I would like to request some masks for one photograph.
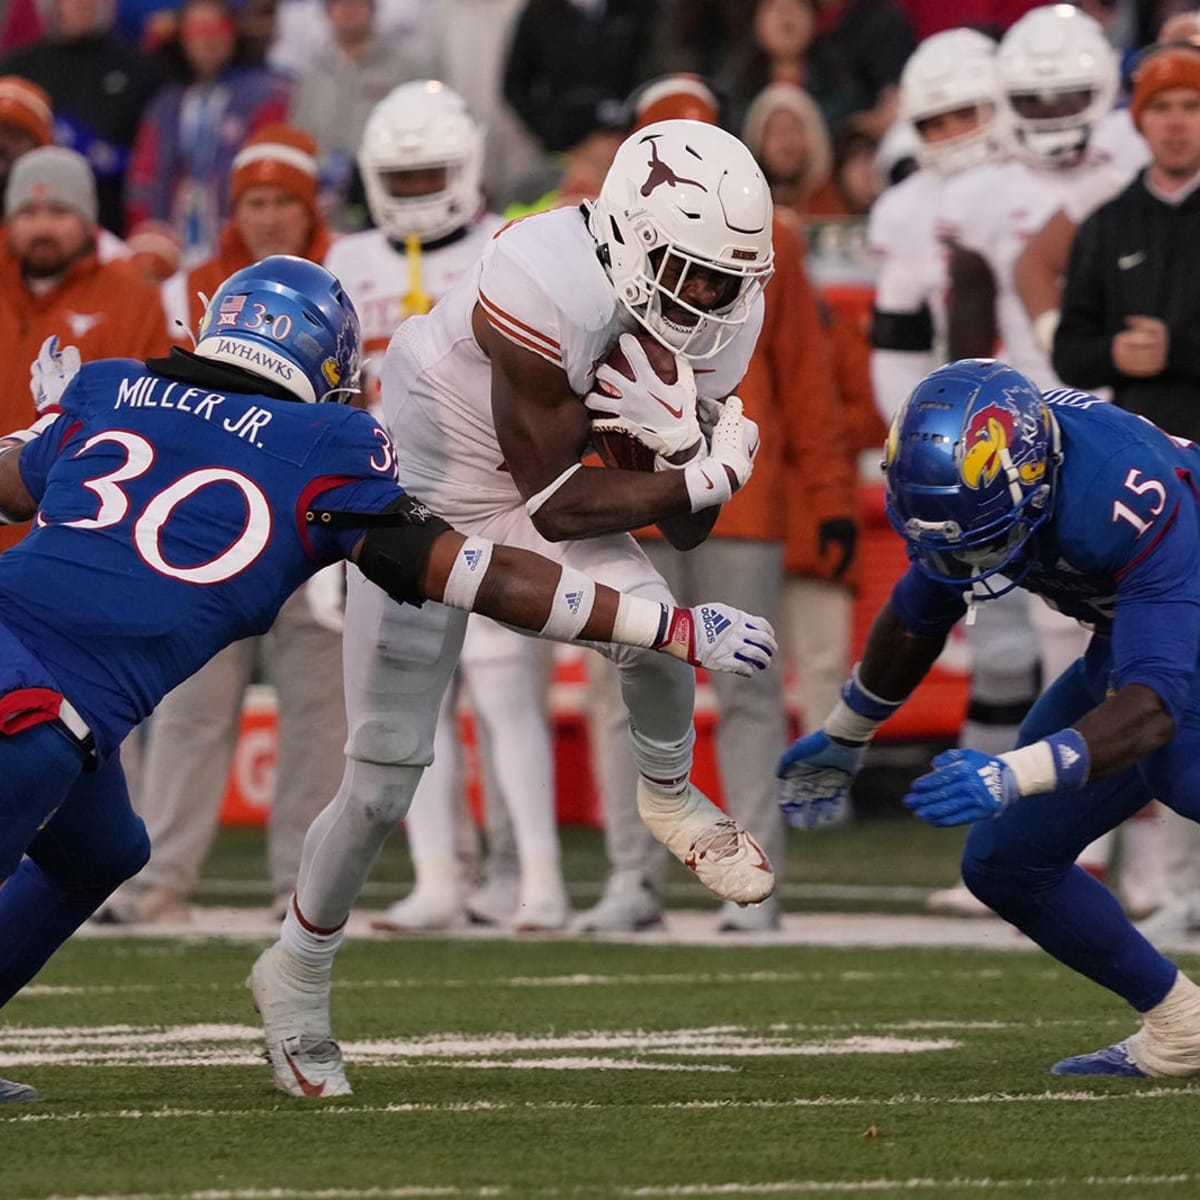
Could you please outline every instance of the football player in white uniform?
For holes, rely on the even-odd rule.
[[[468,622],[458,674],[471,695],[492,792],[488,797],[489,856],[487,884],[469,895],[469,869],[458,854],[462,821],[461,757],[455,686],[447,689],[434,753],[405,822],[416,879],[415,888],[374,923],[377,929],[396,931],[442,928],[470,918],[485,922],[514,920],[521,930],[557,929],[566,923],[568,906],[561,870],[554,802],[554,762],[544,703],[552,647],[482,618]],[[343,237],[332,246],[325,265],[340,278],[359,312],[366,354],[371,355],[373,395],[378,396],[378,371],[391,336],[407,317],[427,312],[480,259],[487,243],[505,222],[484,210],[481,188],[484,132],[459,95],[437,81],[416,81],[397,87],[375,107],[366,123],[358,158],[374,229]],[[511,814],[513,824],[495,819],[501,805]],[[514,833],[519,870],[511,860]]]
[[[940,210],[949,179],[992,158],[1000,151],[999,100],[995,69],[995,42],[973,29],[959,28],[940,32],[922,41],[904,66],[899,88],[899,119],[915,130],[918,170],[885,191],[872,208],[868,229],[868,246],[877,265],[876,294],[871,333],[871,372],[876,401],[884,420],[890,423],[915,385],[946,358],[946,324],[947,252],[939,234]]]
[[[759,437],[735,396],[762,322],[762,290],[773,265],[770,190],[747,148],[719,127],[670,120],[640,130],[620,146],[595,204],[556,209],[514,222],[489,243],[482,260],[426,315],[404,321],[390,343],[382,371],[384,417],[396,435],[399,471],[416,494],[472,535],[538,549],[559,562],[575,589],[559,587],[564,609],[551,614],[555,636],[570,630],[574,600],[585,600],[598,578],[642,597],[669,599],[666,587],[628,532],[654,521],[681,549],[704,540],[721,503],[749,478]],[[407,808],[431,752],[442,693],[458,659],[465,623],[449,607],[429,604],[405,614],[380,591],[351,577],[347,608],[348,765],[341,790],[309,830],[297,892],[278,941],[260,956],[250,977],[279,1086],[294,1094],[345,1094],[349,1089],[329,1018],[330,974],[347,915],[388,833]],[[638,770],[638,811],[652,832],[721,899],[760,903],[775,887],[772,868],[758,845],[691,783],[695,674],[663,656],[616,652]],[[655,452],[657,471],[583,467],[593,427],[590,407],[612,414],[613,398],[593,391],[598,374],[621,389],[619,411],[595,427],[627,432]],[[678,381],[666,385],[627,337],[622,346],[638,368],[632,382],[604,364],[621,334],[642,329],[680,356]],[[722,630],[703,623],[680,636],[709,640]]]

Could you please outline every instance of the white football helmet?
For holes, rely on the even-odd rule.
[[[618,149],[590,215],[591,229],[618,297],[634,318],[665,346],[690,359],[711,358],[734,337],[773,271],[772,203],[768,184],[749,150],[738,139],[718,126],[687,120],[668,120],[646,126],[630,136]],[[705,269],[728,277],[728,294],[709,312],[681,299],[690,271]],[[670,319],[663,309],[664,300],[695,318],[689,325]]]
[[[917,158],[921,166],[947,177],[989,159],[999,147],[999,90],[996,72],[996,43],[983,34],[964,27],[939,32],[921,42],[905,64],[899,84],[899,116],[915,128],[919,138]],[[933,117],[975,107],[980,121],[973,130],[942,141],[928,142],[920,134],[920,123]]]
[[[1085,151],[1094,125],[1111,110],[1119,81],[1119,63],[1098,22],[1071,4],[1053,4],[1031,10],[1007,31],[997,53],[997,69],[1006,111],[1006,127],[1015,153],[1036,166],[1053,167],[1074,165]],[[1030,115],[1028,105],[1038,101],[1060,103],[1075,110],[1048,117]]]
[[[428,242],[450,234],[474,218],[482,206],[481,181],[484,133],[459,95],[438,81],[426,80],[400,85],[379,102],[369,115],[358,154],[358,162],[372,219],[390,238],[401,241],[413,234]],[[432,193],[409,197],[394,195],[388,186],[388,175],[440,167],[446,170],[445,187]]]

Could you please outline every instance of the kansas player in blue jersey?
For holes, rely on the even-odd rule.
[[[876,618],[864,654],[823,728],[794,742],[779,762],[783,808],[801,815],[837,799],[850,786],[876,728],[901,705],[935,660],[952,625],[975,605],[1018,585],[1095,629],[1085,655],[1051,685],[1024,720],[1017,750],[994,757],[967,748],[941,754],[904,801],[918,817],[940,826],[972,823],[963,856],[963,880],[977,897],[1063,963],[1121,996],[1142,1016],[1141,1029],[1118,1044],[1055,1063],[1053,1073],[1175,1077],[1200,1072],[1200,990],[1131,926],[1111,892],[1073,863],[1081,848],[1157,797],[1185,816],[1200,820],[1200,521],[1200,449],[1085,393],[1061,389],[1041,395],[1023,375],[990,360],[963,360],[933,372],[914,390],[890,429],[884,463],[889,518],[906,541],[911,565]]]
[[[195,350],[148,361],[106,360],[78,368],[78,356],[45,347],[34,374],[42,389],[63,389],[33,427],[0,441],[0,510],[6,520],[36,519],[30,536],[0,557],[0,1002],[7,1002],[119,884],[142,868],[150,851],[142,824],[131,809],[116,750],[129,730],[150,713],[162,696],[233,640],[267,631],[285,599],[317,569],[346,558],[397,601],[419,605],[427,599],[482,613],[548,637],[639,644],[718,669],[747,673],[767,665],[775,648],[770,626],[720,604],[682,610],[623,595],[538,555],[459,534],[399,486],[389,435],[363,410],[316,401],[342,398],[355,387],[359,364],[359,321],[336,278],[301,258],[273,257],[232,275],[206,309]],[[35,1099],[32,1088],[0,1081],[0,1100]]]

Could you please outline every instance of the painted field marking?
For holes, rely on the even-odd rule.
[[[140,1109],[48,1111],[0,1109],[0,1125],[75,1123],[106,1121],[243,1119],[274,1117],[293,1121],[301,1110],[307,1115],[329,1118],[423,1114],[440,1115],[469,1115],[475,1112],[592,1112],[639,1107],[655,1110],[678,1111],[723,1109],[742,1110],[827,1108],[832,1109],[927,1107],[982,1105],[1077,1103],[1120,1104],[1200,1096],[1200,1084],[1175,1087],[1155,1087],[1120,1093],[1065,1092],[1013,1093],[987,1093],[959,1096],[927,1096],[919,1093],[884,1096],[837,1096],[797,1097],[784,1100],[729,1100],[652,1103],[643,1106],[569,1101],[522,1102],[484,1101],[438,1103],[400,1102],[381,1105],[358,1104],[352,1101],[266,1108],[170,1107]]]
[[[665,1030],[586,1030],[557,1035],[533,1036],[507,1032],[478,1037],[449,1033],[343,1043],[347,1058],[361,1065],[413,1066],[443,1063],[474,1069],[729,1071],[728,1060],[769,1057],[923,1053],[956,1048],[960,1043],[948,1037],[904,1037],[856,1033],[843,1037],[808,1037],[810,1031],[777,1026],[765,1033],[735,1025]],[[6,1068],[44,1065],[107,1066],[255,1066],[260,1060],[261,1030],[256,1026],[232,1024],[195,1024],[178,1026],[24,1027],[8,1028],[0,1045],[0,1064]],[[714,1059],[707,1065],[673,1060]]]

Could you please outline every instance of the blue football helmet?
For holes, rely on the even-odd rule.
[[[905,539],[910,559],[930,578],[972,589],[995,574],[1005,575],[1009,586],[985,586],[981,598],[995,597],[1009,590],[1023,574],[1022,561],[1029,538],[1051,515],[1055,471],[1061,458],[1058,428],[1038,389],[1027,378],[999,361],[967,358],[933,371],[915,388],[893,422],[885,448],[886,505],[890,523]]]
[[[322,266],[300,257],[275,255],[234,273],[220,285],[201,318],[195,354],[240,367],[276,383],[309,404],[334,397],[341,399],[357,391],[360,366],[360,328],[356,311],[338,279]]]

